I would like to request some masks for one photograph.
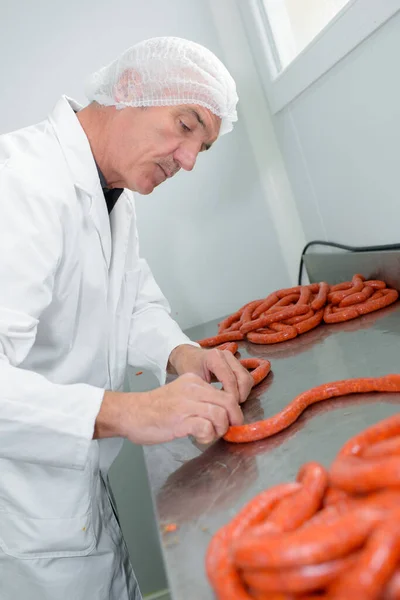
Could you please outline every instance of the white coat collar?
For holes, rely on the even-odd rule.
[[[54,129],[69,167],[74,185],[88,194],[91,200],[90,214],[99,233],[105,260],[109,268],[111,256],[111,234],[109,217],[95,162],[88,139],[81,125],[74,112],[82,108],[77,102],[62,95],[49,117],[50,121]]]

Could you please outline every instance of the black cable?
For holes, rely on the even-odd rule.
[[[381,251],[386,250],[396,250],[400,249],[400,244],[379,245],[373,246],[350,246],[334,242],[324,241],[318,240],[314,240],[306,244],[306,245],[303,249],[300,260],[298,279],[298,285],[301,285],[304,262],[304,257],[309,247],[316,245],[326,246],[333,247],[353,252]]]

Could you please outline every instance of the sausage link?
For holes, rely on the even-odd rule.
[[[331,295],[332,294],[337,291],[347,290],[351,288],[352,288],[352,281],[348,282],[344,282],[330,286],[330,291],[328,295],[328,301],[330,301]]]
[[[328,304],[324,310],[323,319],[325,323],[331,324],[338,323],[346,321],[357,318],[359,315],[355,306],[353,306],[346,308],[342,308],[334,312],[332,304]]]
[[[253,320],[253,314],[255,310],[265,302],[267,301],[269,297],[265,300],[261,299],[250,302],[244,309],[241,316],[240,321],[241,325],[245,323],[247,323]]]
[[[253,530],[254,534],[259,535],[264,535],[268,533],[276,533],[292,531],[296,529],[313,516],[320,507],[326,489],[328,484],[328,474],[325,468],[318,463],[312,462],[304,465],[300,470],[297,477],[297,481],[301,484],[301,488],[298,492],[282,500],[272,511],[267,521]]]
[[[329,592],[329,600],[342,600],[346,598],[352,599],[359,598],[365,600],[379,600],[383,588],[390,580],[395,571],[400,559],[400,513],[398,509],[389,520],[379,525],[372,533],[360,555],[358,561],[339,577]]]
[[[265,312],[275,305],[279,302],[279,300],[278,296],[274,293],[272,294],[271,294],[255,308],[252,314],[252,318],[255,319],[259,317],[263,312]]]
[[[269,373],[271,369],[271,365],[270,361],[262,359],[252,358],[245,359],[241,359],[240,362],[246,369],[252,370],[251,374],[254,382],[253,386],[257,385],[266,378]]]
[[[400,499],[400,495],[398,490],[380,490],[369,495],[360,497],[347,495],[345,499],[341,499],[337,503],[326,506],[312,517],[304,526],[306,528],[317,525],[327,524],[333,522],[343,515],[361,508],[366,510],[370,509],[374,510],[377,506],[384,510],[395,509]]]
[[[296,492],[299,488],[299,484],[281,484],[259,494],[248,503],[231,522],[220,529],[213,537],[208,547],[206,555],[206,571],[211,584],[219,600],[252,600],[241,581],[232,559],[230,548],[232,541],[241,536],[248,529],[265,519],[275,504],[288,495]]]
[[[384,590],[383,596],[383,600],[400,600],[400,568],[397,569],[386,586]]]
[[[197,342],[201,347],[205,348],[217,346],[222,344],[226,342],[237,341],[244,339],[244,335],[239,331],[234,331],[230,332],[225,332],[216,336],[200,340]]]
[[[281,307],[290,305],[298,302],[300,295],[299,293],[293,293],[295,294],[290,294],[278,300],[274,306],[270,308],[270,312],[277,310]]]
[[[353,455],[360,456],[369,446],[400,435],[400,414],[396,414],[369,427],[346,442],[342,447],[337,456],[344,456]],[[399,391],[397,388],[397,381],[400,381],[400,375],[385,376],[391,378],[389,381],[393,381],[393,389],[384,391]]]
[[[281,308],[282,310],[269,314],[268,314],[253,321],[247,322],[243,324],[240,330],[242,334],[247,334],[247,333],[269,325],[278,321],[282,321],[288,318],[307,313],[309,309],[307,305],[298,305]]]
[[[323,309],[320,309],[312,316],[294,325],[295,329],[296,329],[298,334],[302,334],[307,332],[313,329],[318,326],[321,322],[323,318],[324,313]]]
[[[335,520],[326,524],[310,526],[283,535],[258,537],[251,533],[244,534],[234,542],[232,551],[235,563],[241,569],[246,569],[274,568],[278,569],[325,562],[344,557],[362,545],[376,524],[383,521],[389,511],[369,511],[358,509],[356,514],[352,510]]]
[[[234,322],[222,332],[225,333],[235,331],[239,331],[241,326],[241,321],[239,320]]]
[[[294,338],[298,335],[295,327],[283,324],[284,323],[272,323],[268,329],[260,329],[256,331],[249,332],[246,337],[251,342],[257,344],[272,344],[289,340]]]
[[[312,292],[310,288],[306,286],[303,286],[301,290],[299,298],[297,304],[300,305],[309,305]]]
[[[287,319],[282,322],[286,325],[294,325],[310,318],[314,316],[314,311],[310,308],[306,314],[300,315]]]
[[[319,590],[330,584],[333,580],[353,566],[357,558],[357,555],[352,555],[347,557],[338,559],[320,564],[311,565],[278,570],[265,569],[261,570],[245,570],[242,574],[244,580],[248,586],[258,591],[271,592],[291,593],[296,595]]]
[[[376,443],[370,446],[366,447],[362,454],[363,458],[370,458],[386,456],[392,455],[400,455],[400,436],[396,436]]]
[[[345,307],[364,302],[374,294],[374,289],[369,286],[365,286],[361,292],[352,293],[343,299],[339,304],[339,308]]]
[[[333,304],[338,304],[346,297],[355,293],[358,293],[362,291],[364,286],[364,282],[365,278],[358,274],[353,276],[351,283],[351,287],[348,289],[344,289],[340,291],[334,291],[330,293],[328,297],[329,301]]]
[[[290,294],[300,293],[303,286],[299,285],[291,288],[287,288],[279,290],[275,292],[279,299],[280,299]]]
[[[347,501],[349,498],[348,494],[342,490],[329,485],[324,498],[323,503],[325,507],[338,504],[343,501]]]
[[[334,462],[330,471],[330,484],[352,494],[361,494],[389,487],[400,487],[400,456],[394,456],[386,457],[384,461],[379,457],[367,459],[357,456],[339,456]]]
[[[217,347],[217,349],[223,351],[225,350],[230,352],[235,355],[238,350],[238,344],[235,342],[227,342]]]
[[[239,321],[242,313],[242,309],[240,309],[240,310],[224,319],[219,325],[218,332],[219,335],[228,329],[237,321]]]
[[[376,290],[381,290],[385,288],[386,288],[386,284],[384,281],[378,280],[368,280],[364,282],[364,285],[371,287]]]
[[[374,298],[372,297],[364,303],[357,306],[357,311],[359,315],[364,315],[374,311],[385,307],[393,303],[398,299],[399,295],[398,291],[393,289],[384,289],[379,292],[383,296],[380,298]]]
[[[329,292],[330,287],[329,286],[326,282],[322,282],[319,284],[319,288],[317,296],[313,299],[310,306],[315,311],[319,310],[324,307],[327,301],[327,297]]]
[[[377,378],[362,378],[345,380],[324,384],[301,393],[280,412],[274,416],[264,420],[253,423],[237,426],[230,427],[224,438],[225,440],[238,443],[253,441],[269,437],[289,427],[300,415],[307,407],[317,402],[335,397],[356,393],[385,392],[400,392],[400,375],[395,374]]]

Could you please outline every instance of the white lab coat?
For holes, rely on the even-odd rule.
[[[127,364],[154,370],[162,384],[169,353],[178,345],[190,342],[170,316],[168,306],[145,261],[139,258],[133,194],[124,190],[109,218],[89,142],[74,113],[78,106],[63,96],[49,117],[41,123],[0,137],[0,600],[137,600],[141,597],[109,498],[107,471],[122,446],[119,439],[92,441],[94,425],[105,389],[121,390]]]

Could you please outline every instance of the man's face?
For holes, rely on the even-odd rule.
[[[181,105],[142,108],[126,108],[116,111],[114,121],[113,134],[109,149],[110,153],[111,173],[108,183],[113,187],[124,187],[143,194],[149,194],[157,186],[182,169],[189,171],[193,169],[199,153],[208,149],[218,136],[221,120],[206,108],[196,105]]]

